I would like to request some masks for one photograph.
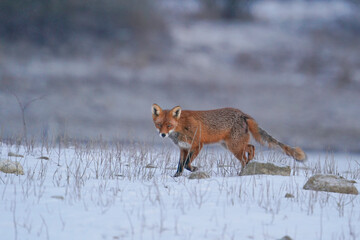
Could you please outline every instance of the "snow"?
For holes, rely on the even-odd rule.
[[[258,152],[255,159],[291,165],[292,173],[290,177],[261,175],[257,176],[236,176],[241,164],[223,149],[205,148],[194,164],[212,177],[208,179],[188,180],[189,172],[184,172],[183,176],[176,178],[171,177],[175,172],[178,154],[174,147],[145,146],[140,144],[126,145],[110,145],[90,143],[85,146],[41,146],[30,149],[20,146],[0,144],[1,159],[6,159],[9,151],[20,153],[26,157],[20,159],[10,158],[19,161],[24,167],[25,175],[19,176],[11,174],[0,173],[0,225],[1,239],[198,239],[279,239],[286,235],[294,239],[355,239],[360,237],[360,200],[358,196],[342,194],[310,191],[301,189],[309,177],[317,173],[336,174],[359,182],[360,174],[360,155],[345,154],[309,153],[306,164],[294,164],[292,160],[276,152]],[[50,160],[36,159],[41,156],[49,156]],[[285,198],[286,193],[294,194],[294,198]],[[145,168],[149,164],[157,168]],[[354,185],[360,190],[360,183]]]
[[[313,20],[322,21],[329,21],[338,18],[351,15],[355,13],[354,7],[350,2],[344,1],[322,1],[324,0],[316,1],[279,1],[260,1],[256,4],[254,4],[253,13],[258,19],[261,19],[274,22],[295,21]]]

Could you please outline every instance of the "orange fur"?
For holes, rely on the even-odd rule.
[[[267,143],[269,147],[274,147],[279,146],[287,155],[292,156],[295,160],[302,161],[306,159],[306,154],[299,148],[293,148],[277,141],[265,131],[261,129],[253,118],[237,109],[231,108],[227,108],[205,111],[191,111],[183,110],[178,106],[170,110],[164,110],[156,104],[152,104],[152,115],[155,126],[162,137],[170,137],[176,145],[178,145],[181,153],[177,171],[175,176],[180,176],[184,168],[194,172],[197,168],[190,165],[193,160],[194,160],[201,150],[204,144],[219,143],[223,145],[236,156],[244,167],[253,158],[255,153],[255,147],[249,143],[250,139],[249,131],[257,142],[263,144]]]

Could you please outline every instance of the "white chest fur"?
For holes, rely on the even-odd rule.
[[[172,140],[174,143],[175,144],[179,147],[183,149],[189,149],[191,148],[191,144],[187,142],[179,140],[179,137],[180,133],[178,132],[171,132],[169,135],[169,136]]]
[[[181,148],[185,149],[189,149],[191,146],[192,145],[186,142],[180,141],[176,144]]]

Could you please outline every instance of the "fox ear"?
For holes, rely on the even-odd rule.
[[[171,111],[173,117],[177,119],[179,119],[181,114],[181,107],[179,106],[175,106],[177,107],[174,107]]]
[[[157,116],[155,117],[159,116],[162,111],[161,107],[156,104],[153,104],[151,109],[153,116]]]

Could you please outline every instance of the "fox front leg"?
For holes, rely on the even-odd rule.
[[[177,171],[174,176],[175,177],[177,177],[181,175],[183,171],[184,168],[192,172],[194,172],[198,170],[198,168],[194,166],[191,166],[192,161],[196,158],[201,150],[203,145],[200,145],[200,146],[190,149],[191,150],[181,149],[181,151],[180,158]]]
[[[192,153],[189,154],[189,151],[185,149],[180,149],[180,157],[177,170],[174,176],[175,177],[181,176],[184,169],[184,166],[186,162],[186,158]]]
[[[195,146],[192,148],[191,148],[190,152],[186,158],[185,164],[185,168],[190,171],[193,172],[197,171],[199,169],[196,167],[191,165],[192,161],[193,162],[200,152],[203,146],[203,144],[198,144],[200,145]]]

